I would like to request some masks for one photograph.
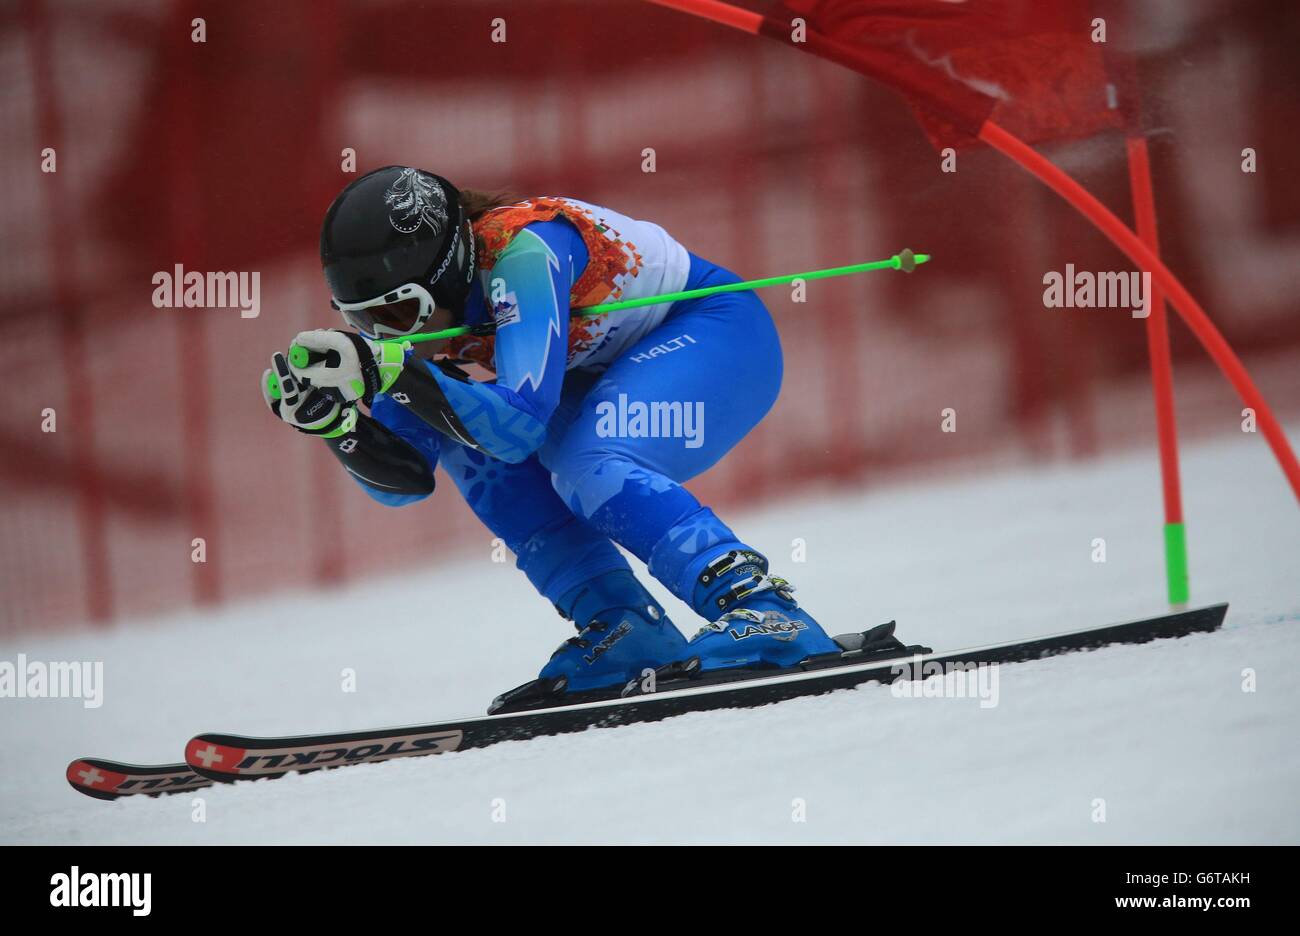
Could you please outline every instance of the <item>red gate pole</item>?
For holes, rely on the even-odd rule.
[[[1152,278],[1147,296],[1148,312],[1146,326],[1156,420],[1164,506],[1164,541],[1168,600],[1171,605],[1186,605],[1190,596],[1185,531],[1182,505],[1172,368],[1164,293]],[[1131,136],[1126,141],[1136,232],[1153,253],[1159,256],[1158,231],[1147,140],[1141,136]]]
[[[1041,181],[1087,219],[1133,262],[1152,275],[1182,319],[1246,404],[1255,411],[1257,423],[1295,495],[1300,500],[1300,463],[1278,421],[1244,366],[1205,311],[1175,275],[1144,242],[1077,181],[1017,137],[991,120],[986,120],[975,135]],[[765,19],[760,15],[717,0],[649,0],[649,2],[705,18],[755,35],[763,34]],[[774,31],[771,38],[783,38],[797,47],[860,71],[847,59],[842,48],[832,41],[809,32],[802,44],[791,43],[782,31]],[[925,105],[947,119],[954,118],[940,103],[930,99]],[[956,122],[960,127],[963,121],[958,114]]]
[[[1280,424],[1241,361],[1197,301],[1161,260],[1105,206],[1061,169],[992,121],[986,121],[979,135],[980,139],[1009,157],[1057,193],[1088,219],[1139,267],[1152,274],[1153,283],[1158,284],[1193,333],[1232,385],[1245,405],[1254,409],[1258,426],[1272,450],[1296,497],[1300,500],[1300,465]]]

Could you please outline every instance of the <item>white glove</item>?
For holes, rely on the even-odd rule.
[[[319,388],[303,385],[296,380],[284,355],[277,351],[272,357],[272,367],[263,372],[262,389],[264,399],[273,413],[282,420],[302,432],[329,437],[340,435],[350,431],[355,426],[357,413],[354,405],[344,403]]]
[[[299,382],[326,389],[348,402],[361,401],[368,406],[376,393],[384,392],[400,375],[405,359],[405,346],[370,340],[354,333],[330,329],[318,329],[300,333],[295,339],[290,354],[289,362],[293,375]]]

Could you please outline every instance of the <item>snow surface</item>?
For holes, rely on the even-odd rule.
[[[1187,446],[1183,463],[1194,603],[1233,602],[1225,632],[1136,647],[1119,647],[1001,668],[995,708],[971,698],[896,698],[887,687],[872,686],[758,709],[701,713],[659,723],[503,744],[486,749],[203,790],[193,795],[101,803],[77,794],[62,777],[67,762],[82,754],[140,763],[180,761],[184,741],[201,730],[278,734],[420,722],[480,712],[494,693],[530,678],[567,631],[512,567],[483,559],[316,595],[296,594],[107,630],[36,636],[0,644],[0,659],[104,660],[105,705],[90,711],[74,700],[0,700],[0,842],[426,842],[1082,842],[1300,842],[1300,512],[1261,437],[1240,435]],[[1105,623],[1164,612],[1158,474],[1152,453],[854,493],[830,491],[730,521],[798,585],[802,602],[836,633],[897,617],[902,638],[946,649]],[[693,631],[688,611],[661,594],[678,624]],[[806,540],[806,563],[789,558],[793,539]],[[1091,561],[1095,537],[1106,539],[1107,562]],[[357,692],[341,692],[343,669],[356,671]],[[207,821],[194,821],[194,796],[203,799]],[[1245,670],[1254,670],[1257,691],[1242,691]]]

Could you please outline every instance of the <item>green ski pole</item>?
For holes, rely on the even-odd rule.
[[[836,277],[877,270],[899,270],[910,273],[918,266],[929,261],[931,256],[904,249],[887,259],[799,273],[764,278],[681,291],[578,308],[571,310],[574,317],[592,317],[631,308],[637,308],[697,298],[718,293],[745,291],[789,283],[798,280],[812,280]],[[472,333],[481,333],[475,326],[457,326],[451,328],[399,338],[382,339],[383,343],[411,344],[453,338]],[[289,360],[294,367],[303,368],[322,359],[320,355],[294,344],[290,349]]]

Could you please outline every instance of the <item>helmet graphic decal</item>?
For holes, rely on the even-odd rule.
[[[422,223],[428,225],[435,236],[442,232],[448,220],[448,202],[442,187],[429,175],[412,168],[403,168],[399,177],[384,194],[385,204],[389,206],[389,221],[393,228],[404,235],[414,233]]]

